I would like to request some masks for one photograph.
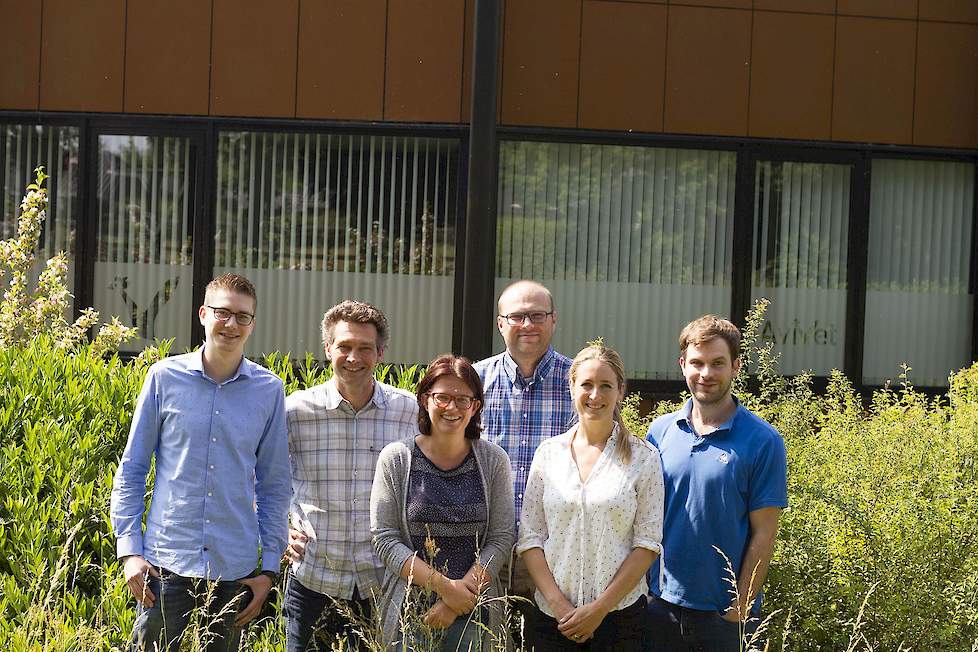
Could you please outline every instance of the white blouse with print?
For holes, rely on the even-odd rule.
[[[575,428],[543,442],[535,453],[524,494],[517,551],[520,555],[531,548],[542,548],[558,588],[575,607],[594,601],[607,587],[623,562],[634,548],[645,548],[661,554],[664,489],[659,456],[655,448],[643,440],[633,438],[631,462],[625,466],[615,450],[618,431],[617,425],[586,481],[582,483],[571,449]],[[613,609],[619,610],[630,605],[649,590],[644,574],[642,579]],[[539,590],[535,594],[536,603],[543,612],[553,617],[552,611]]]

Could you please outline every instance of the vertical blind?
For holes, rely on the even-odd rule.
[[[103,315],[118,315],[124,323],[136,327],[138,336],[125,345],[124,350],[137,352],[156,339],[175,338],[173,350],[178,352],[189,346],[192,315],[192,243],[196,149],[187,137],[99,136],[98,163],[96,258],[93,302]]]
[[[49,201],[46,218],[41,228],[34,274],[35,281],[47,260],[62,250],[72,255],[74,248],[76,199],[78,191],[78,129],[74,127],[49,127],[30,125],[0,124],[0,186],[3,204],[0,213],[0,240],[16,236],[20,205],[26,186],[34,181],[36,167],[43,166],[49,177],[46,182]],[[73,256],[70,256],[67,284],[70,290],[73,286]]]
[[[973,293],[969,278],[971,263],[975,165],[957,162],[874,159],[872,169],[863,382],[880,385],[899,376],[901,362],[910,365],[909,380],[918,386],[946,386],[949,372],[970,363]]]
[[[706,312],[729,313],[736,158],[734,152],[506,141],[500,144],[499,207],[497,234],[496,295],[511,281],[522,278],[538,279],[553,291],[559,316],[554,346],[572,356],[587,342],[599,336],[622,353],[631,378],[678,378],[676,339],[681,328],[689,320]]]
[[[761,332],[762,339],[775,345],[782,373],[795,374],[806,370],[826,376],[834,369],[843,369],[846,315],[847,266],[851,165],[760,161],[755,171],[753,239],[752,299],[763,297],[771,300]]]
[[[259,316],[248,349],[250,354],[278,350],[323,355],[318,325],[326,309],[347,297],[373,302],[387,314],[393,332],[387,356],[388,361],[421,362],[451,347],[458,161],[458,141],[442,139],[299,133],[222,132],[219,142],[215,273],[234,270],[254,280],[259,294]],[[263,315],[275,317],[262,324]]]

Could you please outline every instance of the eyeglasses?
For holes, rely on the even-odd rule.
[[[475,397],[462,395],[454,395],[446,393],[429,393],[428,395],[435,403],[438,407],[443,409],[448,408],[453,402],[459,410],[466,410],[470,408],[477,399]]]
[[[211,309],[216,319],[223,322],[229,320],[233,315],[237,324],[241,326],[247,326],[251,324],[254,318],[254,315],[244,312],[234,312],[225,308],[223,308],[206,305],[205,307]]]
[[[553,311],[535,311],[526,313],[512,313],[505,315],[497,315],[505,320],[509,325],[522,325],[527,319],[534,324],[541,324],[549,317],[553,315]]]

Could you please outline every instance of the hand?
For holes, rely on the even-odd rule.
[[[464,584],[462,580],[445,579],[434,587],[439,596],[452,611],[459,615],[469,613],[474,608],[478,598],[478,594],[472,591]]]
[[[732,623],[736,623],[740,622],[739,612],[737,606],[733,606],[728,608],[726,612],[722,614],[722,618],[727,621]]]
[[[132,555],[125,558],[124,563],[124,575],[126,583],[137,601],[146,608],[151,608],[155,602],[155,596],[149,588],[147,580],[149,576],[160,578],[159,572],[140,555]]]
[[[296,529],[289,527],[289,542],[284,554],[285,560],[292,563],[299,563],[304,557],[306,543],[308,540],[308,536]]]
[[[267,597],[272,587],[272,578],[267,575],[260,574],[254,577],[242,579],[238,581],[249,588],[252,594],[252,599],[243,609],[239,611],[233,624],[238,627],[243,626],[258,616]]]
[[[443,600],[439,599],[435,603],[424,616],[424,623],[432,629],[446,629],[455,621],[458,616],[455,612],[451,610]]]
[[[558,621],[558,630],[566,637],[574,642],[581,643],[591,638],[597,628],[608,614],[607,610],[596,602],[590,602],[575,609],[562,619]]]
[[[461,581],[468,590],[478,596],[489,587],[489,583],[488,574],[472,568]]]

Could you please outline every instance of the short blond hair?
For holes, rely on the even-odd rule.
[[[220,290],[242,294],[252,298],[257,309],[257,296],[255,287],[253,283],[245,277],[234,273],[225,273],[215,278],[209,282],[205,288],[205,302],[208,301],[207,297]]]
[[[684,327],[679,336],[680,355],[684,356],[689,345],[698,346],[719,337],[727,343],[731,354],[731,361],[735,360],[740,357],[741,337],[741,332],[733,323],[726,319],[712,314],[706,314],[692,321]]]

